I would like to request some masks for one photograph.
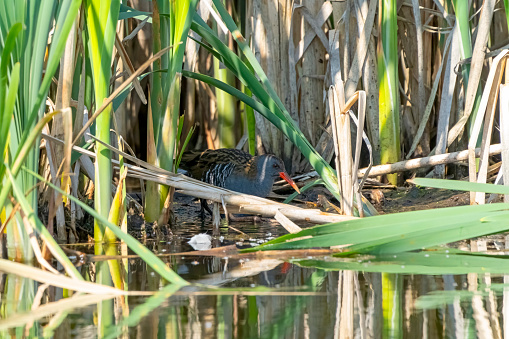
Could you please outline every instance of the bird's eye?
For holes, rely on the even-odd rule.
[[[273,165],[274,168],[279,168],[280,167],[279,164],[275,163]]]

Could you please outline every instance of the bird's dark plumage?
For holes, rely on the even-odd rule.
[[[264,197],[268,196],[272,190],[272,186],[275,180],[281,177],[289,182],[295,188],[296,186],[286,173],[284,165],[280,159],[273,155],[269,155],[253,156],[246,152],[236,149],[228,149],[198,151],[190,151],[184,152],[180,166],[181,168],[186,170],[195,178],[214,185],[238,192]]]

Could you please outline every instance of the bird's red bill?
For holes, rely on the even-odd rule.
[[[286,172],[280,172],[280,177],[286,181],[300,194],[300,191],[297,185],[296,184]]]

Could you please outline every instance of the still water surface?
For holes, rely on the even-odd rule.
[[[163,260],[188,281],[222,289],[208,289],[198,286],[187,287],[173,294],[150,268],[137,258],[119,259],[120,264],[127,268],[128,290],[133,291],[162,291],[155,295],[120,297],[58,313],[53,312],[35,321],[32,325],[16,326],[2,331],[5,337],[95,338],[99,337],[150,338],[378,338],[386,337],[405,338],[503,338],[508,318],[503,316],[508,305],[503,275],[487,274],[441,275],[401,274],[345,270],[326,270],[303,266],[306,262],[276,258],[237,258],[225,256],[201,256],[184,254],[195,249],[187,243],[191,237],[211,229],[211,225],[192,222],[181,224],[170,241],[145,243],[148,248],[161,255]],[[0,328],[11,315],[29,311],[39,286],[37,282],[3,274],[1,302],[2,318]],[[211,247],[234,245],[241,247],[253,246],[283,234],[275,224],[265,222],[260,225],[235,225],[244,235],[223,227],[220,237],[212,238]],[[43,303],[62,300],[68,291],[51,287],[44,291]],[[84,276],[94,281],[96,268],[102,261],[93,261],[78,266]],[[82,246],[70,248],[93,254],[93,247]],[[351,263],[363,260],[368,263],[365,258],[348,259]],[[331,258],[317,258],[328,263]]]

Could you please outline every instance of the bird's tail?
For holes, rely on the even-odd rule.
[[[197,163],[203,151],[198,151],[192,150],[190,151],[185,151],[182,156],[182,158],[180,164],[180,168],[188,171],[192,169]]]

